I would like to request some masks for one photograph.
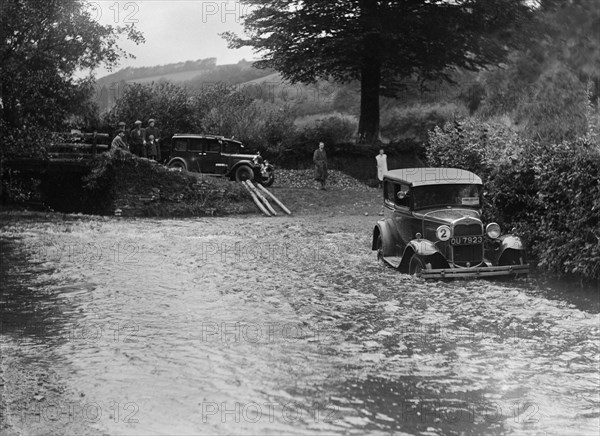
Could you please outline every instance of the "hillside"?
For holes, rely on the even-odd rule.
[[[98,86],[110,85],[114,83],[123,82],[136,82],[147,81],[151,79],[157,80],[162,79],[175,81],[188,80],[204,72],[213,70],[217,68],[216,62],[216,58],[208,58],[204,59],[199,59],[195,61],[189,61],[170,64],[136,68],[128,67],[111,74],[99,78],[96,82]],[[190,75],[182,79],[177,80],[177,77],[181,77],[183,72]]]
[[[224,82],[230,84],[241,84],[268,76],[274,75],[272,70],[260,70],[253,67],[251,62],[242,60],[235,64],[216,65],[216,58],[209,58],[170,64],[135,68],[129,67],[100,78],[96,82],[96,101],[99,106],[100,112],[104,112],[113,107],[116,101],[122,94],[124,86],[129,83],[144,83],[157,82],[163,80],[179,84],[192,89],[200,89],[208,83]]]

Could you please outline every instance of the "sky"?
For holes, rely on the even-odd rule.
[[[152,66],[215,57],[218,64],[237,63],[240,59],[253,60],[257,58],[249,47],[235,50],[229,49],[225,40],[218,35],[228,30],[241,35],[243,31],[242,18],[248,7],[235,0],[208,1],[204,0],[137,0],[133,1],[99,0],[86,0],[89,5],[92,17],[102,24],[119,25],[123,26],[132,23],[143,33],[146,43],[137,45],[123,37],[120,41],[120,46],[137,57],[133,59],[122,59],[120,64],[113,72],[126,67]],[[104,68],[94,71],[97,79],[111,73]]]

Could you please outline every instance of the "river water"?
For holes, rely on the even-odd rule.
[[[534,280],[426,282],[378,265],[370,248],[370,233],[377,218],[360,216],[254,217],[176,220],[126,219],[34,214],[8,218],[1,227],[2,267],[2,363],[6,429],[24,434],[62,434],[73,428],[88,434],[252,434],[545,435],[597,435],[600,427],[599,362],[600,316],[594,298],[580,298],[538,285]]]

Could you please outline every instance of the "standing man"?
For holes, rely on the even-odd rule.
[[[147,157],[146,151],[146,147],[145,130],[141,127],[142,123],[139,119],[135,123],[135,128],[131,130],[130,134],[129,143],[131,148],[131,152],[136,155],[142,157]]]
[[[388,171],[387,164],[387,156],[384,152],[383,148],[379,149],[379,153],[376,157],[377,171],[377,175],[379,182],[379,187],[381,188],[382,186],[383,176],[386,171]]]
[[[149,138],[153,137],[154,141],[154,145],[149,145],[148,156],[154,155],[156,160],[159,162],[161,161],[160,138],[160,130],[155,127],[155,119],[148,119],[148,126],[145,130],[146,137]],[[152,150],[149,149],[152,148]]]
[[[320,182],[321,186],[320,190],[325,190],[325,183],[328,175],[327,172],[327,157],[326,153],[324,149],[324,143],[320,141],[319,147],[314,153],[313,157],[313,161],[315,164],[315,180]]]

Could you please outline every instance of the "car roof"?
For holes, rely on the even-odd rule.
[[[240,144],[241,144],[241,142],[237,140],[218,135],[201,134],[187,133],[176,133],[172,136],[174,137],[181,138],[197,138],[218,139],[233,142]]]
[[[387,171],[384,175],[385,179],[406,183],[412,186],[440,185],[451,184],[482,184],[481,178],[475,174],[466,170],[454,168],[407,168]]]

